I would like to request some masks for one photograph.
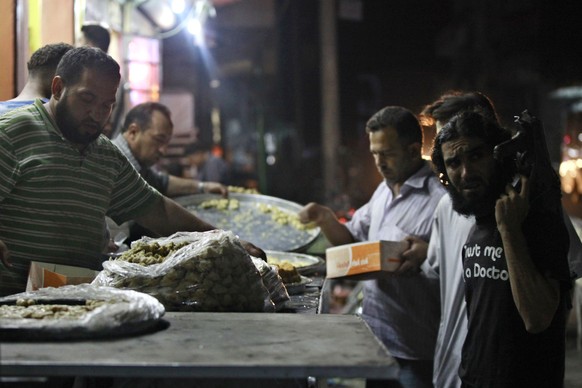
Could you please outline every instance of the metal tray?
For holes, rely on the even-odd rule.
[[[218,228],[232,231],[242,239],[250,242],[265,250],[286,251],[300,251],[310,245],[320,235],[320,228],[316,227],[308,230],[300,230],[290,225],[282,225],[271,219],[271,214],[262,212],[259,208],[259,204],[271,205],[283,211],[293,214],[297,213],[303,208],[299,204],[279,198],[257,194],[235,193],[229,193],[229,199],[235,199],[239,201],[240,209],[232,210],[220,210],[213,208],[202,209],[198,206],[205,201],[221,198],[217,195],[209,194],[199,194],[175,198],[175,201],[203,220],[210,223]]]
[[[43,328],[39,327],[31,327],[33,328],[10,326],[0,326],[0,342],[45,342],[68,341],[97,340],[105,340],[130,337],[152,333],[158,331],[167,329],[169,326],[168,322],[160,318],[135,322],[121,323],[113,330],[92,330],[82,325],[72,328],[60,329],[48,327]]]
[[[268,264],[277,264],[278,262],[287,261],[293,265],[301,275],[308,275],[320,269],[325,269],[324,265],[325,261],[321,258],[314,256],[292,252],[286,252],[266,250]]]
[[[87,299],[92,299],[110,301],[111,305],[107,303],[81,316],[69,318],[41,319],[15,318],[0,317],[0,342],[20,341],[24,342],[37,341],[57,341],[68,340],[72,341],[90,339],[106,339],[139,335],[165,329],[168,324],[161,319],[165,312],[164,308],[154,297],[133,291],[83,284],[81,285],[69,285],[57,288],[48,287],[34,291],[15,294],[0,298],[0,305],[15,305],[18,299],[31,299],[35,301],[35,305],[84,305]]]
[[[295,295],[303,293],[306,289],[306,285],[312,282],[312,279],[309,278],[304,276],[301,276],[301,280],[298,282],[294,283],[290,283],[284,284],[287,291],[289,295]]]

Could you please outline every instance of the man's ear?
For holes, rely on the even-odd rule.
[[[59,76],[55,76],[52,81],[51,88],[51,92],[53,96],[56,100],[60,99],[64,89],[63,79]]]
[[[133,140],[141,131],[140,126],[136,123],[131,123],[128,127],[126,131],[124,133],[125,137],[129,140],[129,139]]]

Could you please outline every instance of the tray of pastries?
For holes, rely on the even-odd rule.
[[[303,208],[299,204],[279,198],[259,194],[239,193],[229,193],[229,197],[225,198],[211,194],[199,194],[175,198],[174,200],[205,221],[210,223],[219,229],[230,230],[240,238],[249,241],[263,249],[289,252],[302,250],[311,244],[320,235],[320,229],[313,225],[300,223],[297,213]]]

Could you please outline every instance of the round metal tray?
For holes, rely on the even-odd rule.
[[[321,258],[314,256],[299,253],[274,251],[266,250],[267,258],[267,262],[270,264],[276,264],[284,261],[288,261],[294,266],[301,275],[308,275],[322,268],[325,269],[324,265],[325,261]]]
[[[18,299],[33,299],[36,305],[62,305],[66,306],[77,305],[84,305],[87,299],[103,300],[110,302],[103,305],[78,317],[49,319],[9,318],[0,316],[0,341],[49,341],[97,339],[106,339],[139,335],[168,328],[168,324],[160,318],[166,313],[164,307],[152,296],[128,290],[114,289],[109,287],[95,286],[88,284],[70,285],[57,288],[48,287],[33,291],[16,294],[0,298],[0,305],[15,305]]]
[[[175,198],[177,202],[200,218],[220,229],[230,230],[244,240],[248,241],[265,250],[286,251],[299,251],[310,245],[320,235],[320,228],[316,227],[308,230],[300,230],[290,225],[282,225],[273,220],[270,213],[265,213],[259,209],[259,204],[266,204],[295,215],[303,208],[299,204],[279,198],[257,194],[235,193],[229,193],[229,199],[236,199],[239,203],[239,209],[219,210],[215,208],[202,209],[199,205],[208,200],[221,198],[217,195],[209,194],[199,194]]]
[[[289,295],[295,295],[303,293],[306,289],[306,285],[312,282],[312,279],[309,278],[304,276],[301,276],[301,280],[299,282],[295,283],[290,283],[284,284],[286,288]]]

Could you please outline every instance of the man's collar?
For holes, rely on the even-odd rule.
[[[420,168],[403,183],[399,191],[402,195],[403,190],[406,191],[412,189],[420,189],[425,187],[425,183],[434,173],[428,161],[423,160]],[[387,182],[383,182],[388,186],[389,186]]]
[[[405,184],[414,188],[422,188],[425,184],[426,180],[431,177],[434,173],[428,161],[422,160],[422,166],[414,174],[405,181]]]
[[[141,171],[143,167],[140,164],[134,156],[130,148],[128,143],[123,134],[119,134],[112,142],[118,147],[127,158],[137,172]]]

